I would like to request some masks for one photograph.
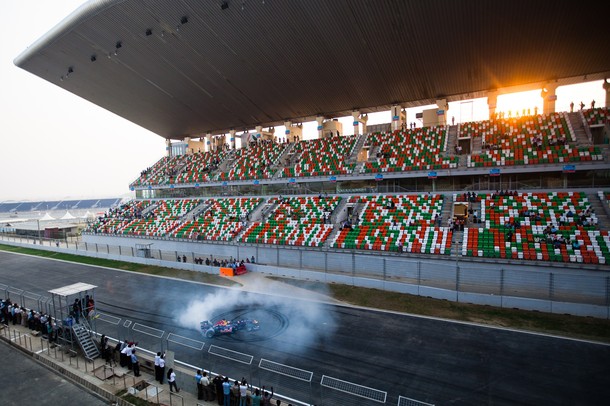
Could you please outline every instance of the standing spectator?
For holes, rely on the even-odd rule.
[[[122,367],[126,367],[127,365],[127,352],[129,345],[125,340],[122,344],[120,351],[120,366]]]
[[[570,104],[570,111],[572,114],[574,106],[574,102],[572,101]]]
[[[247,391],[248,389],[247,382],[243,377],[241,383],[239,386],[239,392],[240,390],[239,397],[239,406],[247,406]]]
[[[260,406],[261,404],[261,400],[262,398],[259,389],[255,389],[254,393],[251,398],[251,406]]]
[[[176,379],[176,375],[173,370],[173,368],[170,368],[168,371],[167,375],[169,387],[170,387],[170,392],[174,392],[172,390],[172,386],[176,391],[176,393],[179,393],[180,389],[177,386]]]
[[[131,361],[132,369],[134,373],[134,376],[139,377],[140,375],[139,363],[138,359],[136,355],[136,349],[133,349],[131,355]]]
[[[231,385],[228,378],[229,377],[225,377],[223,383],[222,382],[223,403],[224,406],[230,406],[231,396]]]
[[[580,107],[580,109],[583,110],[585,105],[581,100]]]
[[[164,358],[165,354],[163,354],[159,360],[159,383],[163,385],[163,381],[165,373],[165,362]]]
[[[159,361],[161,357],[161,352],[157,352],[157,353],[154,359],[155,378],[155,381],[159,381],[160,380],[159,375]]]
[[[265,390],[265,386],[263,386],[263,393],[262,398],[261,405],[266,406],[271,406],[271,400],[274,394],[274,391],[272,386],[271,389],[271,393]]]
[[[81,309],[81,305],[79,300],[77,297],[74,302],[72,306],[72,314],[75,320],[75,324],[79,324],[79,320]]]
[[[240,387],[239,382],[235,379],[234,383],[231,388],[231,405],[234,406],[238,406],[240,397]]]
[[[223,392],[223,378],[221,375],[217,375],[213,380],[214,385],[217,398],[218,405],[222,406],[223,404],[223,397],[224,399]]]
[[[205,401],[209,401],[213,399],[213,397],[210,391],[210,382],[207,376],[207,372],[204,371],[200,380],[200,384],[203,390],[203,400]]]
[[[595,100],[592,100],[591,103],[591,109],[594,109],[595,107]]]
[[[201,370],[197,370],[195,375],[197,391],[197,399],[199,400],[203,400],[204,396],[203,395],[203,389],[201,384],[201,380],[203,376]]]

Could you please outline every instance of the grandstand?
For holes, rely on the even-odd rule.
[[[167,139],[167,154],[142,171],[129,186],[136,200],[119,206],[117,201],[0,203],[0,212],[103,206],[112,208],[85,229],[84,238],[150,238],[182,242],[241,244],[284,247],[303,246],[327,250],[384,252],[406,256],[421,255],[477,260],[556,262],[604,266],[608,259],[608,146],[610,136],[608,105],[610,85],[604,80],[605,106],[557,112],[559,87],[610,77],[609,54],[571,46],[539,26],[536,9],[526,16],[503,4],[494,4],[493,14],[523,20],[518,32],[532,40],[518,44],[494,35],[498,27],[490,20],[463,13],[459,5],[445,5],[442,13],[432,4],[416,6],[359,1],[351,5],[314,0],[306,4],[248,3],[240,7],[220,7],[212,1],[166,8],[167,1],[153,0],[154,10],[142,15],[129,6],[136,1],[87,2],[16,59],[16,65],[147,128]],[[587,41],[574,13],[584,12],[548,1],[542,8],[544,19],[564,27],[563,35]],[[476,24],[489,73],[473,74],[469,59],[448,44],[471,44],[471,32],[459,28]],[[539,89],[543,109],[525,106],[512,114],[496,110],[499,95],[525,90]],[[488,120],[453,122],[450,106],[473,97],[487,97]],[[275,22],[290,14],[335,16],[332,25],[317,18],[296,19],[288,26],[258,23],[251,12]],[[388,25],[399,16],[414,27],[408,42]],[[362,42],[349,34],[355,25],[373,52],[355,59],[349,49],[362,49]],[[368,114],[388,110],[390,121],[367,129]],[[303,139],[303,121],[317,123],[317,138]],[[426,28],[432,24],[452,36],[452,41],[437,40]],[[416,123],[407,122],[405,108],[423,106]],[[344,131],[337,117],[352,116],[354,132]],[[434,61],[438,53],[453,61],[451,70]],[[286,65],[271,64],[257,56],[272,54]],[[417,52],[395,52],[396,46],[413,47]],[[308,38],[306,43],[290,37],[294,32]],[[266,41],[256,40],[264,24]],[[281,135],[274,130],[281,124],[286,129]],[[236,68],[251,60],[248,70]],[[476,198],[462,199],[464,190]]]

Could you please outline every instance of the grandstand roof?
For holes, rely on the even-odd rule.
[[[180,138],[191,135],[281,124],[284,120],[305,121],[321,113],[337,116],[348,115],[355,107],[365,112],[386,108],[397,102],[407,107],[431,103],[444,96],[450,100],[483,96],[487,90],[568,78],[605,77],[610,71],[610,36],[606,35],[609,2],[540,0],[536,1],[442,0],[413,1],[399,0],[287,0],[91,0],[75,11],[15,59],[16,65],[166,138]]]

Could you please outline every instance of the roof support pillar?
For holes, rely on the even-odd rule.
[[[170,139],[166,139],[166,153],[168,157],[170,157],[172,156],[171,141]]]
[[[288,142],[293,142],[293,137],[295,136],[291,133],[292,127],[292,122],[290,121],[286,121],[284,122],[285,130],[285,136]]]
[[[206,142],[205,141],[207,151],[210,152],[212,151],[212,134],[208,132],[205,136]]]
[[[555,106],[557,98],[556,91],[557,87],[557,83],[547,83],[544,87],[541,92],[541,96],[543,99],[543,114],[549,114],[555,112]]]
[[[493,90],[494,91],[489,91],[487,94],[487,101],[489,112],[489,119],[491,119],[495,118],[496,114],[497,102],[497,91]]]
[[[252,141],[256,141],[260,139],[261,139],[263,132],[263,127],[259,125],[255,127],[255,132],[254,139],[249,139],[248,142],[248,147],[250,146],[250,142]]]
[[[236,141],[235,137],[236,131],[233,129],[231,129],[230,132],[230,140],[229,138],[230,144],[230,149],[231,149],[235,150],[236,146]]]
[[[391,127],[392,131],[395,131],[401,129],[406,119],[401,106],[397,104],[396,104],[391,107],[392,122]]]
[[[609,83],[607,78],[606,78],[603,83],[603,88],[605,91],[605,106],[608,107],[610,106],[610,83]]]
[[[354,135],[360,135],[359,129],[360,119],[360,111],[356,110],[355,110],[352,112],[354,132],[353,130]]]
[[[318,138],[321,139],[323,138],[323,131],[324,127],[323,125],[324,121],[324,117],[322,116],[317,116],[316,119],[317,124]]]

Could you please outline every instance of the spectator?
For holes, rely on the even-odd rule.
[[[213,399],[213,394],[210,390],[210,382],[206,372],[204,371],[200,380],[200,384],[203,390],[203,400],[205,401],[209,401]]]
[[[271,389],[271,393],[265,390],[265,386],[263,386],[263,393],[261,401],[261,405],[266,406],[271,406],[271,400],[274,394],[274,391],[272,386]]]
[[[139,363],[138,359],[136,355],[136,349],[133,349],[131,355],[131,361],[132,369],[134,373],[134,376],[139,377],[140,375]]]
[[[240,390],[239,397],[239,406],[247,406],[247,391],[248,389],[247,382],[243,377],[241,383],[239,386],[239,392]]]
[[[167,375],[169,387],[170,387],[170,392],[174,392],[172,390],[172,386],[176,391],[176,393],[179,393],[180,389],[177,386],[176,379],[176,375],[173,370],[173,368],[170,368],[168,371]]]
[[[228,377],[225,377],[222,383],[223,404],[225,406],[230,406],[231,404],[231,385],[229,381]]]
[[[251,398],[251,406],[260,406],[261,404],[262,397],[259,389],[255,389],[254,393]]]
[[[160,357],[159,362],[159,379],[158,379],[160,384],[163,384],[163,381],[165,373],[165,360],[164,358],[165,354],[164,354]]]
[[[201,380],[203,376],[201,370],[197,370],[195,375],[197,391],[197,399],[199,400],[203,400],[203,389],[201,385]]]

